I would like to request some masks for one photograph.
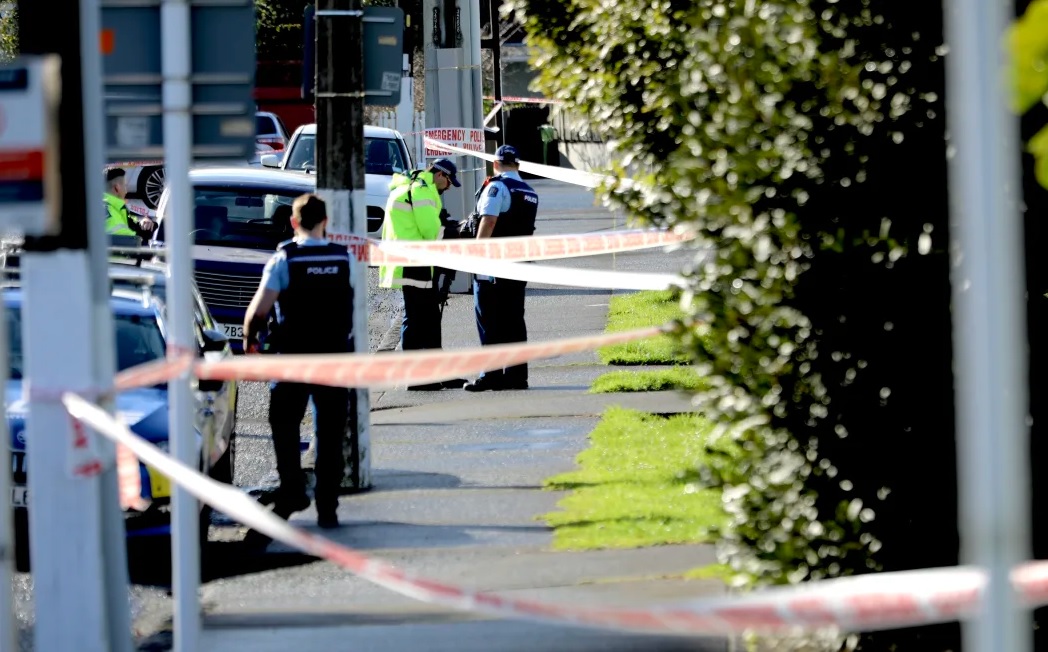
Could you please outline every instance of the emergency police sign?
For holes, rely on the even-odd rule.
[[[38,236],[57,233],[58,195],[58,141],[57,114],[60,90],[60,75],[59,58],[54,55],[22,56],[11,62],[0,64],[0,229],[4,234]]]

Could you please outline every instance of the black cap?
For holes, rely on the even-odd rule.
[[[519,163],[519,159],[517,151],[512,145],[502,145],[496,150],[495,155],[496,160],[500,162],[514,165]]]
[[[448,176],[453,186],[460,187],[461,185],[457,178],[457,167],[449,159],[441,158],[433,161],[430,167],[431,170],[439,170]]]
[[[111,182],[114,180],[125,176],[125,170],[121,168],[117,167],[106,170],[105,178],[106,182]]]

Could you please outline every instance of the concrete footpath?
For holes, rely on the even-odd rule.
[[[473,394],[458,390],[413,393],[403,389],[372,393],[373,490],[342,499],[339,515],[344,527],[322,534],[426,577],[480,590],[574,606],[618,605],[636,607],[724,593],[718,581],[682,581],[682,572],[715,561],[711,546],[677,546],[619,551],[559,552],[552,549],[552,532],[539,517],[553,510],[563,493],[542,490],[544,479],[575,467],[575,456],[588,446],[587,436],[607,406],[616,405],[662,413],[690,411],[689,398],[674,392],[610,395],[587,395],[591,380],[610,369],[600,364],[594,351],[531,364],[530,390]],[[420,603],[369,584],[327,562],[308,559],[272,542],[264,553],[269,562],[258,572],[214,576],[201,588],[205,627],[201,649],[230,652],[304,650],[412,650],[453,651],[727,650],[727,640],[635,635],[483,617]],[[532,342],[604,332],[610,291],[534,285],[528,288],[527,319]],[[594,207],[590,193],[558,183],[537,181],[542,204],[538,233],[590,232],[625,227],[622,219]],[[655,251],[550,262],[562,267],[675,271],[690,254]],[[443,317],[445,349],[478,346],[471,295],[454,295]],[[265,413],[241,423],[245,446],[266,446]],[[372,342],[389,341],[394,324],[386,312],[371,319]],[[316,532],[313,508],[292,517],[291,523]],[[217,534],[233,544],[241,536],[234,525]]]

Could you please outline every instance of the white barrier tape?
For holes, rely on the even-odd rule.
[[[597,270],[540,265],[442,253],[419,249],[412,250],[397,242],[383,242],[383,250],[411,258],[419,263],[480,275],[506,279],[563,286],[602,289],[635,290],[664,290],[676,287],[687,288],[687,280],[679,275],[644,272],[628,272]]]
[[[603,183],[613,183],[618,179],[611,176],[523,161],[519,161],[519,167],[521,171],[551,179],[589,188],[596,188]],[[495,162],[495,155],[461,148],[451,144],[426,137],[424,141],[426,146],[432,149],[446,152],[450,155],[463,155],[474,156],[490,162]],[[628,184],[633,183],[627,179],[622,179],[623,183]]]
[[[541,359],[579,352],[654,336],[664,332],[664,328],[646,328],[616,333],[540,342],[494,345],[467,349],[369,353],[253,355],[215,362],[201,361],[196,363],[195,373],[198,378],[208,380],[265,381],[302,382],[340,387],[382,389],[406,384],[411,385],[434,383]],[[187,356],[155,361],[134,367],[118,374],[114,385],[121,390],[165,382],[194,361]]]
[[[703,599],[642,609],[622,608],[589,608],[527,600],[479,592],[415,576],[388,563],[291,526],[237,489],[217,482],[177,461],[136,435],[97,406],[71,393],[63,399],[71,415],[116,442],[202,501],[244,525],[303,552],[331,561],[368,581],[414,599],[446,607],[498,616],[627,631],[685,635],[729,635],[748,630],[769,633],[789,632],[801,628],[834,627],[844,631],[872,631],[967,619],[975,612],[984,596],[986,574],[970,566],[879,574],[815,582],[799,586],[767,590],[747,597]],[[1031,562],[1016,568],[1011,577],[1026,606],[1048,604],[1048,562]]]

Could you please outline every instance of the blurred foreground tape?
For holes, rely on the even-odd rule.
[[[408,597],[441,606],[495,616],[625,631],[696,636],[727,635],[747,631],[784,634],[802,628],[833,628],[847,632],[879,630],[961,620],[971,617],[984,597],[986,578],[984,571],[966,566],[870,575],[809,583],[736,598],[699,599],[644,608],[586,607],[529,600],[480,592],[415,576],[388,563],[291,526],[238,489],[217,482],[175,460],[134,433],[95,404],[68,392],[62,400],[71,415],[102,435],[127,448],[149,466],[166,475],[192,495],[244,525],[306,553],[327,559],[368,581]],[[1032,562],[1019,566],[1012,574],[1013,583],[1027,608],[1048,604],[1048,562]]]

